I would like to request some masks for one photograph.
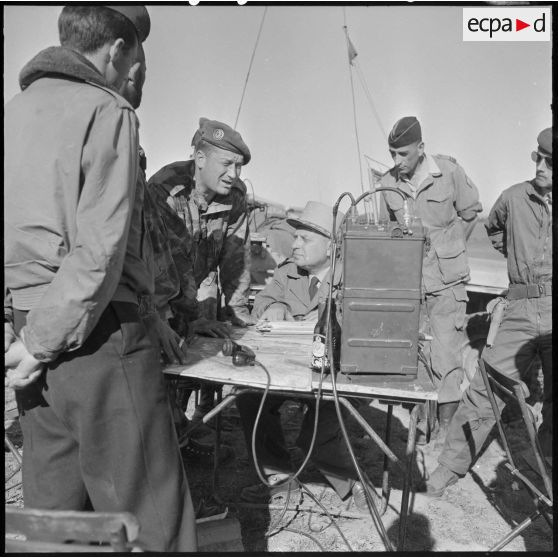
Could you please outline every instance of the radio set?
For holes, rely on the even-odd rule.
[[[374,376],[391,380],[411,380],[417,377],[419,324],[421,300],[422,265],[425,242],[425,229],[420,220],[412,217],[405,226],[396,222],[370,223],[366,216],[349,216],[338,234],[341,238],[340,246],[343,275],[340,293],[332,304],[332,308],[338,307],[338,316],[331,319],[333,356],[335,369],[357,381],[359,376]],[[314,338],[313,351],[313,367],[317,369],[323,357],[328,367],[330,355],[326,355],[323,331],[326,320],[321,319],[318,323]],[[323,348],[318,347],[321,339],[324,344]]]

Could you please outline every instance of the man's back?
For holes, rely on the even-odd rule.
[[[18,288],[35,286],[39,289],[51,281],[62,260],[73,248],[76,221],[75,216],[83,185],[84,167],[97,164],[93,159],[100,146],[96,142],[95,127],[106,126],[112,119],[114,127],[119,120],[126,119],[131,130],[137,126],[134,113],[121,97],[98,86],[82,82],[47,77],[36,81],[6,105],[5,112],[5,245],[6,283],[17,296]],[[110,185],[99,183],[99,189]],[[129,137],[130,144],[135,138]]]

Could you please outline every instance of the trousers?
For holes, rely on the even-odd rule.
[[[314,463],[332,486],[342,500],[351,493],[356,475],[347,447],[341,433],[334,404],[330,402],[320,402],[316,439],[311,457]],[[284,396],[268,395],[263,408],[256,434],[256,457],[266,475],[277,473],[287,473],[292,470],[290,455],[287,449],[281,424],[279,409],[286,400]],[[239,395],[236,401],[247,445],[251,454],[253,431],[262,395],[253,393]],[[305,413],[296,445],[306,453],[310,449],[315,419],[315,401],[308,401],[308,411]]]
[[[24,506],[60,510],[128,511],[135,515],[141,526],[138,543],[144,550],[195,552],[197,547],[194,509],[178,446],[157,353],[151,344],[133,303],[111,302],[85,343],[77,350],[64,353],[48,365],[39,380],[16,394],[24,440],[23,463]],[[16,332],[24,325],[26,313],[15,311]]]
[[[505,312],[492,347],[486,347],[481,356],[488,366],[513,379],[522,380],[530,369],[537,355],[542,363],[544,387],[542,415],[543,419],[538,432],[539,440],[545,455],[552,455],[552,296],[538,298],[511,300]],[[478,369],[461,401],[450,425],[444,446],[438,460],[443,465],[458,474],[465,475],[496,422],[480,371]],[[495,394],[499,409],[503,408],[504,402]]]
[[[438,392],[438,400],[440,404],[460,401],[461,397],[461,384],[464,378],[464,372],[462,358],[462,348],[466,339],[464,331],[466,312],[466,306],[468,298],[464,284],[460,284],[437,292],[426,295],[423,318],[428,320],[432,337],[430,344],[430,363]]]

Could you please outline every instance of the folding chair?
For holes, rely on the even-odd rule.
[[[479,367],[495,417],[500,437],[507,459],[505,465],[512,475],[521,481],[531,495],[536,509],[531,515],[513,529],[491,548],[490,552],[498,551],[509,543],[537,519],[542,515],[552,530],[553,493],[552,488],[552,481],[544,459],[541,447],[537,435],[535,416],[526,402],[526,397],[529,393],[526,385],[520,380],[515,380],[490,368],[488,372],[481,357],[479,361]],[[494,391],[503,393],[517,402],[521,411],[521,416],[529,437],[530,448],[535,458],[538,472],[543,480],[545,494],[520,472],[515,464],[502,422],[500,410],[495,398]]]
[[[116,513],[63,511],[43,510],[5,506],[5,551],[16,553],[72,553],[127,552],[141,550],[131,543],[137,538],[139,531],[139,523],[133,515],[126,512]],[[13,538],[14,534],[25,539]]]

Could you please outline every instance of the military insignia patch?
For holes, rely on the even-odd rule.
[[[224,132],[222,129],[218,128],[213,131],[213,139],[218,140],[216,141],[222,140],[224,136]]]

